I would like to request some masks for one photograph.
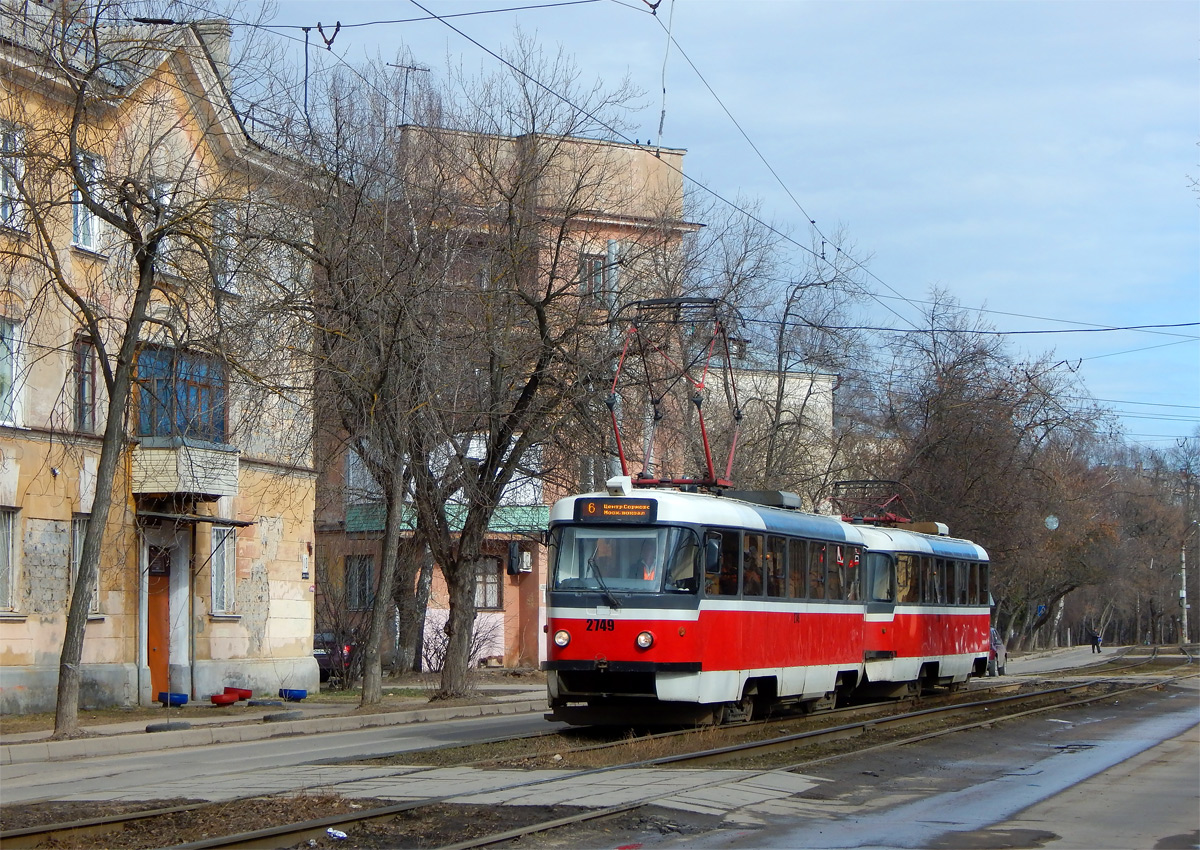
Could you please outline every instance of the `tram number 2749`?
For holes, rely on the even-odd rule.
[[[586,619],[586,631],[615,631],[615,621],[612,619]]]

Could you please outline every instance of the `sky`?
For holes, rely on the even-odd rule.
[[[341,27],[327,52],[315,29],[308,36],[325,63],[409,54],[414,63],[441,70],[449,57],[469,68],[491,69],[518,27],[553,51],[560,45],[575,59],[584,78],[616,82],[627,75],[645,94],[635,139],[660,143],[687,150],[683,168],[687,177],[724,198],[757,198],[762,216],[807,245],[810,220],[827,236],[841,230],[868,267],[880,298],[869,307],[874,320],[892,327],[912,327],[932,289],[944,290],[1002,332],[1055,331],[1007,336],[1015,354],[1033,356],[1048,351],[1077,368],[1090,395],[1117,413],[1130,441],[1165,450],[1200,427],[1200,2],[1181,0],[661,0],[654,15],[646,1],[433,0],[376,2],[280,0],[271,30],[303,58],[301,26]]]

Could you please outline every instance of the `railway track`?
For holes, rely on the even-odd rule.
[[[898,703],[857,707],[821,715],[834,723],[824,728],[663,757],[574,771],[568,774],[517,782],[489,793],[626,769],[660,767],[695,767],[732,762],[746,764],[770,758],[775,761],[763,773],[795,769],[815,762],[778,763],[782,753],[835,741],[848,741],[872,732],[888,732],[893,739],[874,746],[893,746],[1012,719],[1053,708],[1085,704],[1121,693],[1162,686],[1170,677],[1098,695],[1084,695],[1092,689],[1115,681],[1107,675],[1059,687],[969,701],[895,712]],[[328,830],[379,822],[452,800],[469,803],[461,792],[450,796],[399,803],[306,821],[176,845],[177,850],[223,847],[285,847],[325,835]],[[215,804],[198,804],[5,832],[0,835],[4,848],[41,847],[51,840],[71,847],[87,836],[114,832],[133,822],[202,809]],[[542,820],[446,847],[442,850],[485,846],[525,835],[628,812],[651,804],[662,795],[648,795],[631,804],[574,813],[568,816]],[[1108,667],[1106,675],[1133,669],[1157,660],[1156,650],[1144,657],[1124,656],[1123,663]],[[942,727],[907,737],[897,735],[900,729],[938,724]],[[625,740],[575,748],[580,752],[629,744]],[[484,766],[498,759],[488,758],[462,762],[459,766]],[[648,736],[637,741],[684,736],[684,731]],[[1013,683],[994,684],[988,691],[1011,690]],[[972,715],[987,711],[986,719],[971,719]],[[964,717],[968,722],[957,725],[945,725]],[[241,798],[242,803],[261,798]],[[1193,660],[1189,655],[1181,668]]]

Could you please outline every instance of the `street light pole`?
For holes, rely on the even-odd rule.
[[[1193,520],[1185,533],[1181,546],[1181,587],[1179,595],[1182,612],[1181,622],[1182,626],[1180,642],[1181,645],[1188,643],[1188,609],[1186,575],[1186,543],[1188,536],[1200,526],[1200,520]]]
[[[1188,636],[1188,612],[1186,578],[1186,545],[1181,545],[1181,577],[1180,602],[1182,610],[1182,627],[1180,641],[1181,645],[1186,644]]]

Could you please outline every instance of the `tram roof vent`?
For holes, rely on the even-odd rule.
[[[607,493],[611,496],[630,496],[632,489],[632,480],[630,476],[616,476],[606,481],[606,487]]]
[[[940,536],[949,536],[948,526],[944,523],[938,522],[914,522],[906,526],[906,530],[926,534]]]
[[[719,494],[723,496],[770,507],[800,510],[802,506],[800,496],[793,492],[773,490],[750,490],[722,489]]]

